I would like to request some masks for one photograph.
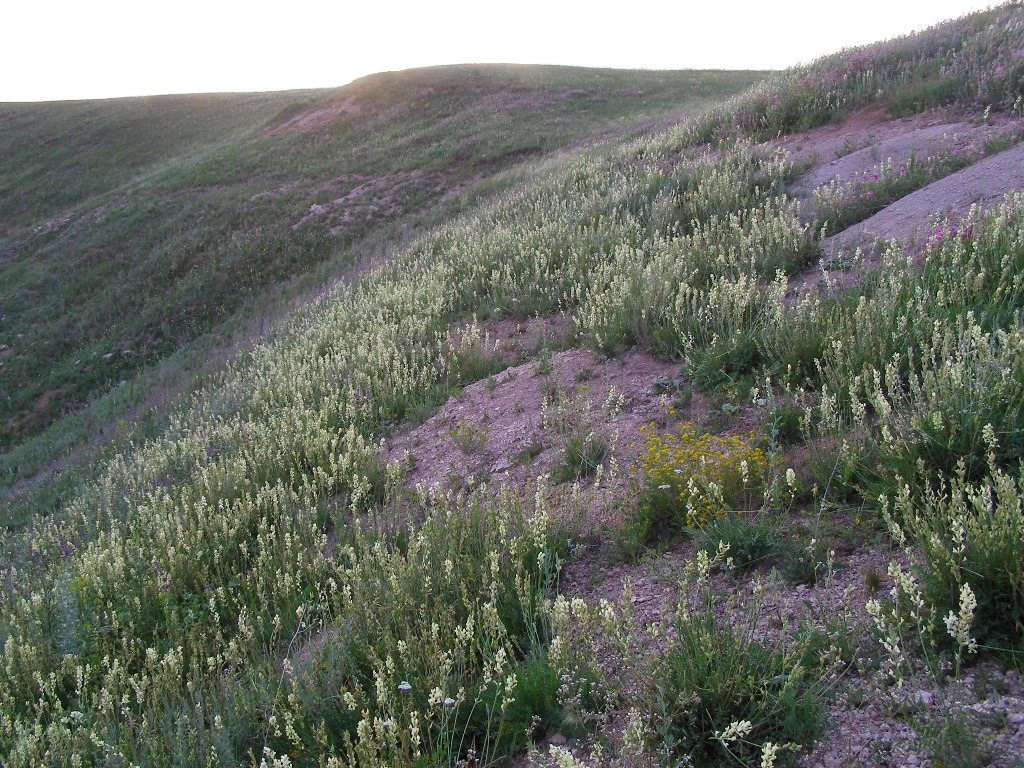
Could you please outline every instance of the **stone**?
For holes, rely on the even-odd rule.
[[[920,704],[924,706],[931,706],[934,697],[931,691],[919,691],[914,693],[911,699],[914,703]]]

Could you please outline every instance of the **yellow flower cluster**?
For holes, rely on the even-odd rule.
[[[720,514],[730,507],[740,506],[759,490],[769,468],[769,460],[761,448],[754,446],[754,434],[718,436],[703,434],[691,423],[682,423],[676,432],[657,433],[652,424],[640,429],[645,436],[645,448],[640,465],[648,492],[667,498],[684,508],[686,525],[701,525],[710,517]]]

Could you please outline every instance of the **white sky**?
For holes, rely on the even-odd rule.
[[[500,3],[489,0],[333,0],[286,3],[251,0],[4,0],[0,13],[0,101],[31,101],[173,93],[274,90],[338,86],[369,73],[440,64],[504,62],[661,69],[702,68],[755,69],[782,68],[849,46],[884,39],[994,4],[967,0],[761,0],[619,0],[615,2],[534,0]]]

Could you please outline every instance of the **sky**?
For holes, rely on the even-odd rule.
[[[366,74],[432,65],[466,63],[525,63],[649,69],[781,69],[848,47],[893,37],[993,4],[968,0],[859,0],[834,4],[820,0],[620,0],[616,2],[545,0],[450,0],[410,2],[403,0],[309,0],[289,3],[254,0],[8,0],[0,16],[0,102],[98,98],[175,93],[263,91],[340,86]]]

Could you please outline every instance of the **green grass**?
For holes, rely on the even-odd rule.
[[[665,646],[644,671],[644,689],[640,696],[644,713],[650,713],[650,752],[658,757],[657,764],[666,766],[689,762],[710,766],[761,766],[766,743],[807,745],[820,735],[824,722],[823,699],[828,689],[831,670],[809,669],[804,665],[814,638],[809,634],[793,642],[765,639],[759,610],[761,598],[756,597],[744,608],[716,602],[706,573],[698,573],[687,585],[691,603],[677,608]],[[709,566],[722,562],[722,550],[701,562]],[[785,747],[778,756],[779,762],[795,763]]]
[[[697,551],[704,551],[713,557],[721,544],[729,546],[728,555],[733,567],[741,570],[767,564],[779,553],[781,546],[778,521],[766,512],[752,512],[745,514],[731,511],[713,518],[702,526],[687,530],[693,536]]]
[[[564,450],[561,460],[554,468],[553,475],[559,482],[568,482],[582,479],[593,475],[608,455],[610,448],[606,439],[600,434],[578,432],[565,437],[563,441]]]
[[[280,93],[171,96],[32,104],[0,104],[0,237],[11,239],[100,195],[108,194],[137,178],[246,137],[290,105],[314,96],[314,92],[284,92]]]

